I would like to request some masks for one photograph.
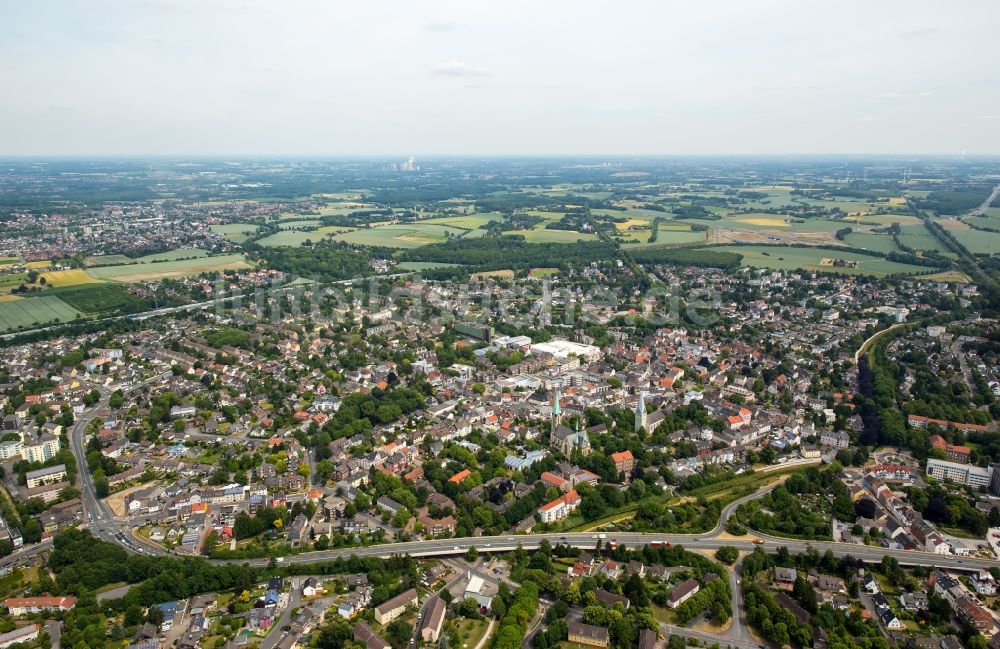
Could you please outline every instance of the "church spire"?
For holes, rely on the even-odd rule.
[[[559,387],[556,387],[551,412],[551,428],[553,432],[562,422],[561,396]]]
[[[635,413],[634,427],[637,432],[641,428],[646,428],[647,418],[646,407],[645,403],[644,392],[640,391]]]

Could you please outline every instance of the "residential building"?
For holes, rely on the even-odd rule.
[[[693,579],[689,579],[675,587],[669,594],[667,602],[669,607],[675,609],[690,598],[694,596],[699,591],[700,587],[699,583]]]
[[[404,613],[408,606],[416,606],[418,602],[417,590],[413,589],[409,589],[375,608],[375,621],[384,626],[391,622]]]
[[[569,642],[590,646],[604,648],[609,647],[610,637],[607,628],[592,625],[584,624],[580,622],[571,621],[567,623],[568,629],[568,638]]]

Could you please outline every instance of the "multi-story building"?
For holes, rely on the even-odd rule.
[[[404,613],[409,606],[416,606],[418,602],[417,593],[415,589],[410,589],[378,606],[375,610],[375,621],[384,626],[388,624]]]
[[[63,464],[53,466],[26,472],[26,484],[29,489],[61,481],[66,478],[66,466]]]
[[[556,499],[539,507],[538,512],[540,518],[543,523],[551,523],[565,518],[579,507],[581,499],[575,489],[570,491]]]
[[[958,484],[965,485],[975,488],[990,486],[993,467],[985,468],[943,460],[927,459],[926,473],[938,480],[949,480]]]
[[[53,458],[59,451],[61,447],[60,441],[58,435],[44,433],[34,440],[25,439],[22,444],[21,453],[22,459],[31,462],[45,462]]]

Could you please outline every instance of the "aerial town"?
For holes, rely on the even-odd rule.
[[[422,186],[440,167],[408,161],[365,171],[393,181],[362,181],[333,166],[329,182],[350,190],[263,201],[254,182],[190,187],[187,201],[82,199],[69,210],[38,195],[0,222],[5,299],[0,301],[0,594],[5,608],[0,648],[125,647],[132,649],[416,649],[771,647],[996,647],[1000,641],[1000,327],[994,257],[951,233],[977,231],[987,245],[999,189],[980,181],[979,170],[953,169],[945,191],[935,170],[900,183],[888,162],[877,185],[850,189],[822,180],[826,171],[806,168],[806,179],[789,186],[782,165],[738,191],[722,191],[746,172],[723,168],[681,197],[652,163],[641,183],[613,182],[621,167],[551,167],[574,180],[559,200],[534,187],[464,202],[462,177],[433,200],[382,189],[382,182]],[[16,167],[2,181],[17,186],[27,171]],[[495,164],[509,182],[524,172]]]

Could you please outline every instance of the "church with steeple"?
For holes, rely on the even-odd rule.
[[[647,429],[647,415],[645,401],[645,392],[640,391],[635,413],[634,424],[634,428],[637,432],[640,429]]]
[[[574,430],[562,424],[562,411],[560,390],[556,388],[553,400],[551,412],[550,448],[557,450],[568,458],[575,451],[579,451],[584,455],[590,454],[591,446],[588,434],[585,430],[581,430],[579,420],[575,419]]]

